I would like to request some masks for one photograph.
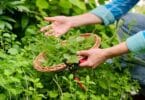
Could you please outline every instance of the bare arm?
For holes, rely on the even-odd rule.
[[[63,16],[47,17],[45,17],[45,20],[52,23],[50,24],[52,25],[48,25],[46,26],[41,28],[40,31],[45,33],[45,35],[49,35],[60,36],[64,34],[71,28],[84,25],[91,24],[98,24],[102,23],[102,22],[101,18],[100,18],[95,15],[90,13],[85,13],[87,14],[84,14],[76,16],[69,16],[71,17]]]
[[[81,15],[69,17],[70,21],[71,21],[71,25],[73,25],[70,27],[75,27],[84,25],[95,24],[101,24],[102,22],[101,18],[100,18],[93,14],[89,13],[86,13]]]
[[[105,49],[106,53],[106,57],[109,58],[115,57],[116,56],[120,56],[121,55],[129,52],[126,42],[122,42],[124,43],[121,43],[115,46]]]

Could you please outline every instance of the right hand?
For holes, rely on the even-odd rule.
[[[45,35],[53,35],[57,37],[58,37],[64,34],[72,27],[72,23],[71,22],[70,17],[62,16],[58,16],[54,17],[47,17],[43,18],[46,20],[44,21],[51,22],[51,25],[47,25],[47,26],[41,28],[40,31],[45,33]]]
[[[88,58],[86,60],[79,64],[80,67],[93,68],[95,68],[99,65],[105,61],[109,58],[107,49],[102,49],[98,48],[96,49],[92,49],[79,51],[78,50],[77,55],[83,57],[84,58]]]

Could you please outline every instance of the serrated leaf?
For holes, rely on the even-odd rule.
[[[8,53],[12,54],[10,55],[14,55],[18,54],[18,50],[14,48],[10,48],[8,51]]]

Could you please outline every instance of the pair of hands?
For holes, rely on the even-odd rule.
[[[45,21],[51,22],[51,25],[46,26],[41,28],[41,30],[40,31],[45,33],[45,35],[50,36],[50,35],[54,35],[54,36],[58,37],[64,34],[71,28],[75,26],[74,24],[73,26],[73,23],[71,19],[71,17],[59,16],[55,16],[57,17],[47,17],[43,18],[45,19]],[[76,54],[83,57],[87,57],[88,58],[87,61],[84,62],[80,64],[80,67],[94,68],[98,66],[98,65],[102,63],[106,60],[107,60],[107,53],[105,49],[101,49],[97,48],[99,49],[93,49],[81,51],[76,52],[78,53]]]

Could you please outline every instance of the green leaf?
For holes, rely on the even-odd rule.
[[[14,72],[8,69],[7,69],[5,70],[4,71],[4,75],[7,75],[8,76],[12,74]]]
[[[10,38],[12,36],[8,33],[4,33],[3,36],[4,37]]]
[[[103,89],[107,89],[107,85],[105,81],[99,81],[100,88],[101,86]]]
[[[7,96],[6,94],[0,94],[0,100],[6,100]]]
[[[39,88],[43,88],[43,85],[40,83],[36,83],[36,87]]]
[[[15,95],[21,94],[20,93],[24,90],[21,88],[16,88],[12,87],[14,88],[8,87],[8,89],[7,90],[11,93]]]
[[[9,4],[15,5],[19,5],[25,3],[21,1],[14,1]]]
[[[72,80],[74,76],[73,74],[70,74],[69,77],[70,80]]]
[[[72,6],[72,4],[68,1],[70,0],[60,0],[59,4],[60,6],[61,7],[67,9],[71,8]]]
[[[76,40],[78,42],[82,42],[86,39],[83,37],[77,37]]]
[[[79,60],[77,56],[75,55],[71,55],[69,59],[68,60],[69,63],[78,63],[78,59]]]
[[[4,14],[3,13],[3,9],[0,8],[0,15]]]
[[[45,0],[36,0],[36,6],[40,9],[48,9],[49,6],[47,1]]]
[[[22,16],[21,23],[22,29],[25,29],[27,26],[29,22],[29,18],[26,16]]]
[[[14,55],[18,54],[18,50],[14,48],[10,48],[8,51],[8,53],[12,54],[10,55]]]
[[[23,12],[29,12],[30,10],[25,6],[20,5],[16,7],[18,10],[18,11]]]
[[[68,59],[70,58],[70,55],[68,54],[63,54],[63,58]]]
[[[0,29],[4,29],[5,25],[5,22],[0,20]]]
[[[63,100],[70,100],[71,98],[71,94],[67,92],[63,93],[63,94],[61,98],[63,98]]]
[[[58,96],[58,92],[56,91],[49,91],[48,94],[50,97],[51,98],[56,98]]]
[[[86,78],[86,82],[89,83],[90,83],[90,78],[87,74]]]
[[[10,30],[12,30],[12,28],[13,28],[11,24],[7,22],[5,22],[5,26]]]
[[[86,7],[84,2],[79,0],[69,0],[72,4],[78,7],[83,10],[86,10]]]
[[[4,52],[0,51],[0,58],[6,58],[7,56]]]
[[[0,19],[3,20],[12,22],[16,22],[14,19],[8,16],[0,16]]]

